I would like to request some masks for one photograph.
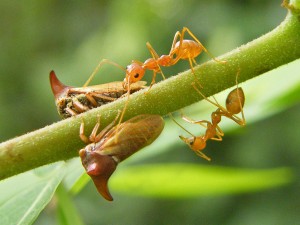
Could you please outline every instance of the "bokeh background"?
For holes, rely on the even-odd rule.
[[[191,0],[183,1],[159,0],[137,1],[133,0],[93,1],[59,1],[49,0],[41,1],[35,0],[14,2],[6,0],[0,2],[0,142],[45,126],[60,120],[56,110],[49,83],[49,71],[54,69],[59,78],[66,84],[74,86],[82,86],[102,58],[110,59],[124,66],[134,59],[143,61],[150,56],[145,44],[148,40],[159,54],[165,54],[169,51],[175,32],[185,26],[189,27],[211,53],[218,56],[260,36],[276,27],[286,17],[286,10],[280,6],[281,2],[269,0],[263,1],[252,0],[244,1],[231,0],[221,1],[203,1]],[[226,137],[222,143],[210,143],[205,152],[213,158],[213,165],[246,168],[267,168],[288,167],[294,172],[295,178],[291,184],[281,187],[252,193],[186,198],[169,198],[147,197],[114,193],[115,202],[109,203],[100,198],[91,182],[73,199],[80,215],[86,224],[258,224],[299,224],[300,218],[299,169],[300,147],[299,131],[296,126],[300,123],[300,106],[298,98],[291,103],[279,110],[272,107],[262,115],[253,113],[245,106],[245,114],[250,116],[248,125],[242,129],[225,129]],[[212,164],[197,157],[175,137],[170,150],[163,150],[161,154],[143,159],[142,163],[160,163],[177,162],[194,163],[208,165]],[[121,71],[108,65],[103,67],[93,83],[102,83],[124,79]],[[36,224],[56,224],[55,198],[37,219]],[[164,69],[165,75],[174,75],[189,68],[187,62],[183,62],[171,68]],[[199,63],[208,60],[204,54],[197,59]],[[255,107],[255,100],[246,91],[246,98],[252,98],[252,107]],[[266,88],[261,91],[258,99],[270,90]],[[299,68],[299,63],[288,71],[298,72],[295,68]],[[178,128],[178,135],[183,133]],[[187,110],[194,111],[195,107]],[[274,86],[278,85],[274,79]],[[149,74],[148,81],[152,78]],[[157,140],[163,142],[167,140]]]

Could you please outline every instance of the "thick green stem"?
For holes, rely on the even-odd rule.
[[[240,71],[239,82],[245,81],[297,59],[300,58],[300,23],[299,15],[293,9],[293,13],[289,13],[283,23],[269,33],[218,58],[227,61],[226,65],[210,61],[195,68],[195,73],[201,84],[205,88],[201,89],[204,95],[209,96],[235,85],[235,80],[238,69]],[[0,180],[34,168],[57,161],[69,159],[78,155],[78,150],[85,145],[79,138],[79,127],[83,118],[87,133],[90,131],[96,122],[98,115],[101,115],[101,126],[102,128],[109,124],[116,116],[118,110],[122,110],[126,99],[124,98],[109,104],[72,118],[64,120],[41,129],[13,139],[0,144]],[[146,94],[142,91],[132,95],[125,116],[125,120],[139,114],[156,114],[165,115],[201,100],[202,98],[190,85],[196,80],[190,70],[172,77],[153,86],[150,91]]]

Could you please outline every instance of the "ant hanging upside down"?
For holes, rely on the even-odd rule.
[[[209,140],[222,141],[222,137],[224,136],[224,133],[218,125],[221,121],[222,117],[226,117],[232,120],[241,126],[245,126],[246,123],[243,111],[243,107],[245,102],[245,96],[242,88],[238,87],[237,79],[238,74],[236,78],[236,83],[237,87],[229,93],[226,99],[226,108],[220,105],[217,101],[213,101],[209,99],[201,93],[199,89],[195,85],[195,83],[192,84],[195,90],[206,100],[217,107],[219,108],[211,114],[211,121],[205,120],[193,120],[183,115],[180,117],[187,122],[194,124],[198,124],[206,128],[205,134],[199,136],[195,136],[183,127],[171,116],[174,122],[192,136],[187,138],[188,137],[179,136],[197,155],[209,161],[212,160],[201,151],[206,147],[206,142]],[[242,118],[236,116],[241,112]]]

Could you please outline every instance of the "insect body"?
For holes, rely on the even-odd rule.
[[[73,116],[108,103],[113,101],[121,97],[124,97],[127,93],[127,89],[123,89],[122,82],[113,82],[105,84],[91,86],[85,87],[77,87],[67,86],[61,83],[58,79],[53,70],[50,73],[50,81],[53,94],[54,94],[58,112],[61,117],[65,118]],[[140,81],[131,86],[130,93],[133,93],[142,89],[146,87],[145,86],[146,82]]]
[[[125,122],[120,124],[117,130],[116,122],[118,117],[98,134],[97,133],[100,123],[98,122],[95,126],[90,136],[86,137],[84,134],[84,123],[81,124],[80,131],[80,138],[86,143],[91,143],[84,148],[80,150],[79,153],[83,165],[87,173],[93,181],[99,193],[107,200],[112,201],[113,199],[108,189],[107,183],[110,177],[115,170],[118,164],[119,163],[144,147],[151,144],[160,134],[162,131],[164,126],[164,122],[161,116],[157,115],[152,115],[142,114],[134,117]]]
[[[222,117],[226,117],[232,120],[241,126],[245,126],[246,122],[244,117],[243,108],[245,101],[245,96],[242,88],[237,87],[229,93],[226,99],[226,108],[222,107],[216,100],[215,102],[209,99],[202,94],[199,89],[197,89],[195,85],[193,85],[196,91],[212,104],[219,108],[211,114],[211,121],[203,120],[196,121],[182,115],[182,119],[190,123],[194,124],[198,124],[206,128],[205,135],[196,136],[192,134],[184,128],[179,124],[172,118],[175,122],[187,132],[193,136],[187,138],[180,135],[181,140],[183,140],[195,153],[201,157],[205,158],[206,160],[210,161],[211,159],[205,155],[202,151],[206,146],[207,139],[208,140],[222,141],[224,134],[220,127],[218,125],[221,121]],[[242,118],[236,116],[241,112]]]

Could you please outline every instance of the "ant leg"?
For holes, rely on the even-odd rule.
[[[187,27],[183,27],[181,34],[183,37],[184,35],[184,33],[187,32],[201,47],[213,60],[219,63],[223,63],[222,64],[226,63],[226,61],[219,60],[214,57],[203,45],[196,37]]]
[[[119,111],[117,118],[116,116],[116,120],[120,117],[116,130],[116,133],[118,133],[118,131],[122,121],[123,121],[124,116],[130,99],[130,87],[131,89],[130,85],[131,85],[129,81],[128,84],[127,89],[128,87],[127,94],[127,99],[125,103],[124,107],[121,114],[120,113]],[[115,140],[115,142],[118,142],[118,135]]]
[[[125,113],[127,109],[128,104],[130,99],[130,83],[128,83],[127,99],[126,101],[123,109],[121,114],[121,116],[119,111],[118,114],[116,118],[115,117],[115,121],[120,117],[118,124],[116,128],[116,129],[115,133],[117,134],[119,130],[124,117]],[[115,139],[115,143],[119,142],[118,141],[118,134]]]
[[[214,134],[218,137],[209,138],[212,140],[218,141],[222,141],[223,139],[222,138],[224,135],[224,133],[218,125],[216,127],[216,134]]]
[[[192,60],[190,57],[189,60],[190,67],[194,76],[196,82],[202,89],[203,87],[200,82],[198,78],[196,77],[193,65],[193,62],[196,64],[194,59]]]
[[[182,129],[189,134],[194,137],[195,137],[195,136],[180,124],[176,121],[172,114],[172,113],[167,114],[169,115],[169,116],[173,121],[175,123]]]
[[[157,72],[153,71],[152,81],[151,82],[149,88],[145,93],[145,94],[149,93],[147,92],[150,91],[151,87],[155,84],[156,73]]]
[[[113,122],[112,122],[101,131],[95,138],[95,142],[97,142],[101,140],[111,129],[113,127],[114,127],[120,115],[120,111],[118,111],[118,113],[116,117]]]
[[[177,41],[179,37],[181,43],[183,40],[183,38],[181,38],[181,33],[178,31],[177,31],[174,36],[173,41],[170,52],[169,53],[170,56],[172,52],[175,47],[175,46],[178,41]]]
[[[207,160],[207,161],[211,161],[211,158],[210,158],[203,153],[204,152],[199,151],[195,151],[196,154],[201,157]]]
[[[182,45],[183,41],[183,37],[181,33],[178,31],[177,31],[174,36],[172,45],[170,50],[169,55],[172,59],[172,62],[169,64],[173,65],[177,63],[181,58],[180,52],[181,52]],[[178,49],[175,48],[177,41],[178,43],[178,37],[179,39],[179,44]],[[176,56],[173,60],[173,56],[176,55]]]
[[[220,136],[224,136],[224,133],[221,128],[217,125],[216,128],[218,132],[218,133]]]
[[[150,53],[154,59],[158,59],[159,57],[159,56],[155,50],[154,49],[148,41],[146,44],[146,45],[148,49],[150,52]]]
[[[110,64],[115,66],[121,69],[122,70],[126,71],[127,70],[118,64],[112,61],[107,59],[102,59],[104,60],[101,60],[99,64],[98,64],[96,68],[93,72],[89,78],[85,83],[83,86],[83,87],[87,87],[92,80],[103,64]]]
[[[198,89],[194,83],[192,83],[193,88],[206,100],[218,108],[223,112],[226,112],[227,110],[219,104],[217,100],[216,100],[214,96],[212,96],[214,100],[215,101],[213,101],[209,99]]]
[[[211,124],[211,122],[206,120],[201,120],[197,121],[187,117],[188,116],[186,116],[182,114],[181,117],[183,120],[189,123],[193,124],[197,124],[203,126],[205,128],[207,128],[207,124]]]
[[[158,58],[159,60],[159,55],[157,53],[148,41],[146,44],[146,45],[149,51],[153,58],[154,60],[155,58],[156,65],[164,80],[166,79],[162,71],[160,66],[157,62]],[[155,78],[156,74],[154,70],[153,72],[155,73],[153,74],[154,80],[152,77],[152,81],[153,83],[153,79],[155,83]]]

